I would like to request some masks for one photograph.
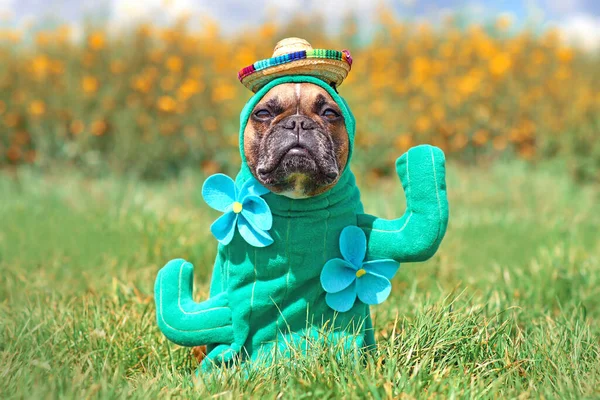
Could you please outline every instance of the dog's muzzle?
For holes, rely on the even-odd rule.
[[[274,174],[281,178],[296,172],[300,172],[312,176],[316,179],[332,182],[338,177],[339,171],[331,138],[317,122],[303,115],[293,115],[284,119],[269,132],[262,144],[260,151],[260,160],[257,166],[257,172],[261,178],[267,179]]]

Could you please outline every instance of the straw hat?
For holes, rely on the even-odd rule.
[[[339,51],[333,50],[313,49],[309,42],[301,38],[291,37],[279,41],[275,47],[272,58],[260,60],[238,72],[238,78],[242,84],[255,93],[270,81],[278,77],[289,75],[308,75],[316,77],[335,87],[339,86],[349,73],[352,63],[352,59],[348,50]]]

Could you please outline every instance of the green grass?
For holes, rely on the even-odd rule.
[[[271,398],[393,397],[474,398],[600,398],[600,189],[574,185],[560,169],[551,167],[535,170],[519,163],[478,170],[450,165],[448,181],[451,215],[448,233],[436,257],[423,264],[404,264],[394,280],[392,297],[373,310],[379,349],[362,364],[349,355],[336,360],[334,348],[315,349],[309,356],[251,371],[247,380],[238,369],[202,377],[194,386],[191,377],[196,364],[188,349],[169,344],[156,328],[152,292],[157,270],[171,258],[184,257],[196,265],[196,297],[205,298],[217,244],[208,234],[208,225],[217,216],[202,203],[199,190],[203,177],[191,174],[174,181],[152,184],[113,178],[91,181],[69,173],[40,177],[29,171],[20,171],[18,177],[0,176],[0,398],[103,398],[210,397],[237,398],[241,395]],[[403,211],[403,198],[398,181],[379,182],[378,192],[387,194],[385,198],[361,183],[366,210],[391,219]]]

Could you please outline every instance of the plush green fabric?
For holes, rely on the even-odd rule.
[[[448,207],[445,188],[444,154],[439,149],[429,146],[419,146],[411,149],[396,161],[396,168],[407,197],[407,209],[404,217],[394,220],[383,220],[364,213],[359,191],[350,168],[346,167],[338,183],[329,191],[313,198],[296,200],[270,193],[263,196],[273,213],[273,227],[269,232],[274,240],[273,244],[260,248],[251,246],[236,232],[232,241],[226,246],[219,244],[210,289],[210,298],[200,303],[192,301],[193,267],[182,259],[171,261],[159,272],[155,287],[158,326],[172,342],[187,346],[209,344],[209,353],[201,365],[203,370],[230,360],[236,356],[268,363],[274,351],[285,353],[289,345],[305,346],[307,337],[318,339],[322,335],[318,330],[325,325],[335,328],[330,339],[343,340],[345,345],[362,347],[374,344],[374,336],[368,306],[357,300],[349,312],[337,313],[327,306],[319,277],[324,264],[332,258],[340,258],[339,237],[343,227],[357,224],[367,235],[367,260],[391,258],[399,262],[426,260],[435,253],[444,235],[448,218]],[[243,133],[251,111],[269,89],[281,83],[294,82],[310,82],[324,88],[341,107],[350,139],[350,158],[353,149],[355,126],[354,118],[344,100],[329,86],[316,78],[304,76],[287,76],[272,81],[252,97],[242,111],[240,133],[241,170],[236,179],[239,184],[252,177],[243,152]]]

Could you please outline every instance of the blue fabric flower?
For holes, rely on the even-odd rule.
[[[352,308],[357,296],[363,303],[371,305],[382,303],[389,295],[391,291],[390,279],[394,276],[399,267],[399,263],[390,259],[377,260],[364,262],[366,251],[366,237],[362,229],[355,226],[349,226],[344,228],[340,236],[340,250],[344,259],[337,258],[327,261],[322,270],[320,278],[322,286],[326,292],[326,303],[333,309],[340,312],[346,312]]]
[[[230,177],[223,174],[216,174],[209,177],[204,183],[202,189],[202,195],[207,204],[212,208],[225,213],[210,226],[211,232],[221,244],[226,245],[230,243],[234,235],[236,223],[240,234],[246,242],[255,247],[265,247],[274,242],[268,231],[272,228],[273,218],[270,209],[265,200],[259,197],[270,192],[254,178],[248,179],[239,189]]]

